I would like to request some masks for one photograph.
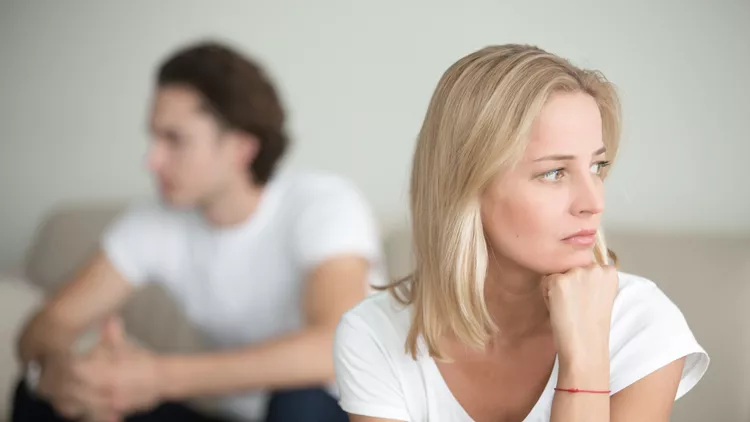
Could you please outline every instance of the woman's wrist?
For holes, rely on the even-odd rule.
[[[610,370],[609,353],[608,348],[603,348],[598,348],[578,349],[574,352],[562,353],[559,358],[560,364],[560,369],[558,377],[558,387],[563,388],[572,388],[596,390],[605,390],[609,388],[609,378]]]

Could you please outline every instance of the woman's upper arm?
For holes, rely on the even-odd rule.
[[[680,358],[668,364],[613,395],[610,402],[610,417],[612,422],[648,421],[659,422],[668,422],[675,399],[683,371],[685,358]]]
[[[613,393],[611,404],[612,420],[623,421],[638,417],[642,420],[668,420],[674,402],[682,397],[698,383],[707,370],[710,359],[693,334],[683,313],[654,283],[644,278],[622,274],[620,291],[616,300],[610,339],[610,388]]]
[[[351,311],[342,318],[337,329],[334,344],[334,361],[340,398],[339,403],[343,410],[352,415],[352,421],[406,421],[410,419],[398,374],[398,369],[393,360],[394,356],[389,352],[392,339],[379,337],[369,324],[377,324],[378,319],[376,315],[368,315],[367,322],[358,315],[353,315]]]

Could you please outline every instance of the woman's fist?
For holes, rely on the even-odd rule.
[[[546,276],[543,280],[542,289],[549,312],[557,350],[561,360],[583,363],[593,363],[602,359],[609,359],[608,353],[611,316],[615,297],[618,291],[618,274],[616,268],[608,266],[592,265],[587,267],[575,268],[565,273]]]

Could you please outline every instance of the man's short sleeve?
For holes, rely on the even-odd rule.
[[[139,285],[152,280],[156,272],[156,266],[165,249],[166,229],[164,218],[164,211],[156,205],[149,204],[132,206],[117,217],[104,232],[101,242],[103,251],[112,264],[122,275],[127,280],[135,285]]]
[[[324,183],[314,183],[304,195],[294,226],[293,234],[296,253],[302,267],[307,270],[327,259],[339,255],[349,254],[362,256],[372,261],[379,261],[381,257],[381,246],[378,226],[369,205],[362,194],[349,181],[338,179],[326,179]]]

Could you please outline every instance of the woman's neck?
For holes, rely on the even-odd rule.
[[[511,344],[526,337],[549,331],[549,314],[541,288],[542,276],[521,268],[511,263],[498,263],[496,259],[491,262],[484,288],[485,298],[489,311],[499,329],[498,335],[496,339],[498,342]]]

